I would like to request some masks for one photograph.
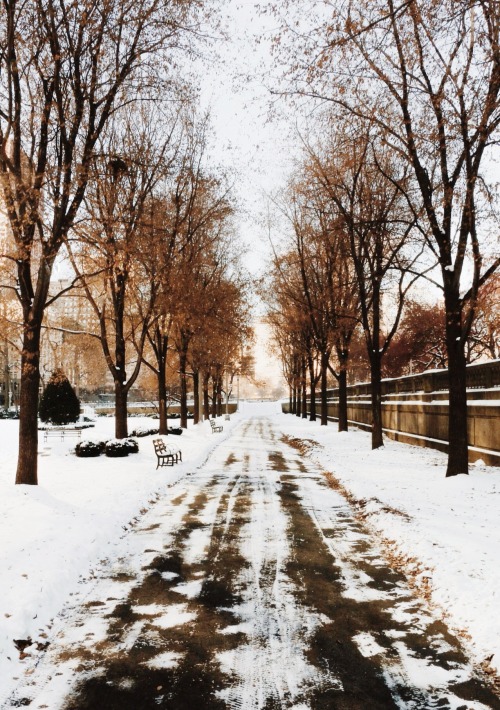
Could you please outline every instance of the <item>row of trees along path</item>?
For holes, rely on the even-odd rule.
[[[185,382],[189,346],[192,372],[208,386],[210,376],[217,381],[218,397],[223,369],[236,362],[248,330],[244,283],[228,245],[233,207],[224,175],[209,169],[206,155],[208,118],[196,115],[194,92],[178,74],[182,58],[190,55],[203,40],[203,3],[154,0],[70,3],[51,0],[5,1],[0,42],[0,187],[14,247],[2,256],[13,268],[4,269],[2,287],[15,292],[21,308],[22,335],[19,452],[16,483],[37,484],[37,425],[41,334],[47,310],[67,289],[52,294],[51,276],[57,259],[68,254],[76,276],[67,290],[77,288],[90,301],[98,328],[92,335],[99,341],[116,390],[116,437],[127,436],[127,395],[145,362],[157,375],[160,406],[160,432],[167,432],[165,371],[169,343],[176,343],[181,362],[181,382]],[[182,425],[186,426],[187,408],[183,397]],[[125,371],[127,362],[133,362],[130,374]],[[185,306],[189,294],[192,309]]]
[[[342,229],[349,248],[370,364],[373,393],[373,446],[381,446],[380,387],[381,361],[398,326],[403,299],[414,276],[424,276],[443,292],[446,352],[449,372],[449,435],[448,476],[468,472],[466,374],[466,352],[480,292],[500,264],[498,249],[488,247],[498,243],[494,178],[488,166],[497,151],[500,116],[500,6],[495,0],[428,3],[414,0],[399,4],[386,0],[338,3],[328,0],[320,8],[312,1],[298,11],[290,0],[272,4],[282,24],[275,45],[278,67],[287,67],[274,92],[319,104],[321,140],[305,139],[305,171],[312,171],[317,186],[321,188],[332,230]],[[320,347],[314,321],[325,308],[313,306],[303,272],[313,269],[310,261],[305,269],[298,221],[292,216],[297,242],[293,252],[297,270],[302,276],[301,292],[290,300],[310,317],[292,319],[305,344],[312,337]],[[393,324],[381,335],[381,297],[390,283],[395,299]],[[308,220],[316,207],[316,197],[307,199]],[[316,214],[316,233],[322,229]],[[288,348],[282,338],[280,348]]]

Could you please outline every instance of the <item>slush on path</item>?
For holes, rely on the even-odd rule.
[[[389,567],[375,538],[364,527],[340,493],[329,486],[326,476],[277,433],[270,418],[256,416],[241,422],[214,450],[204,465],[172,485],[158,503],[142,517],[134,532],[140,562],[122,556],[90,585],[85,601],[65,610],[47,652],[30,679],[24,682],[9,706],[71,710],[225,709],[254,710],[262,708],[388,710],[392,708],[473,710],[500,709],[500,702],[475,674],[455,638],[412,592],[403,577]]]

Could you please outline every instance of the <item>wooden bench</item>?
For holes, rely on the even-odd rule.
[[[182,461],[182,453],[175,445],[167,444],[161,439],[155,439],[153,442],[155,453],[157,457],[157,466],[156,468],[170,465],[172,466],[179,461]]]
[[[211,430],[212,428],[212,433],[221,432],[223,431],[223,426],[221,425],[216,425],[216,421],[214,420],[210,420]]]
[[[63,440],[67,437],[74,437],[81,438],[81,429],[71,428],[66,429],[62,427],[55,427],[44,430],[44,441],[46,442],[49,437],[54,437],[56,436]]]

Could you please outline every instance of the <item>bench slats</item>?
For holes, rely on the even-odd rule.
[[[50,437],[54,437],[56,436],[63,440],[67,437],[74,437],[81,438],[81,431],[82,430],[78,429],[53,428],[44,430],[44,442]]]
[[[155,453],[157,457],[157,466],[156,468],[164,466],[173,465],[179,461],[182,461],[182,451],[173,445],[167,444],[161,439],[155,439],[153,442]]]

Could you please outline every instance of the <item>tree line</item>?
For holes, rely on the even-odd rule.
[[[37,427],[41,337],[49,308],[71,288],[88,298],[98,330],[90,334],[99,342],[115,388],[117,438],[127,437],[127,396],[143,365],[156,375],[160,412],[160,432],[166,433],[166,368],[168,352],[175,346],[181,385],[181,424],[187,424],[187,376],[193,377],[195,397],[201,378],[207,411],[209,383],[213,383],[213,397],[220,400],[224,372],[237,366],[243,343],[249,338],[246,282],[233,244],[235,207],[228,177],[209,162],[208,150],[209,120],[197,112],[195,90],[185,81],[183,67],[197,53],[205,19],[204,2],[171,0],[62,0],[7,0],[3,3],[0,30],[0,180],[2,208],[8,228],[2,247],[2,290],[15,296],[22,333],[19,448],[16,483],[37,484]],[[62,259],[70,262],[73,275],[70,285],[54,293],[53,271]]]
[[[372,447],[382,446],[381,397],[380,382],[384,364],[406,319],[405,304],[416,285],[425,281],[442,294],[439,306],[443,317],[438,342],[449,372],[449,448],[447,476],[468,472],[466,364],[473,350],[481,347],[478,332],[491,325],[498,306],[498,196],[493,167],[498,145],[500,119],[500,5],[493,0],[408,0],[397,4],[391,0],[328,2],[309,2],[298,11],[290,1],[272,5],[281,26],[274,46],[280,65],[287,67],[275,92],[286,96],[296,105],[315,109],[301,133],[304,154],[283,196],[275,201],[278,215],[291,227],[288,242],[274,260],[270,289],[271,320],[288,381],[293,384],[298,412],[304,413],[307,380],[313,409],[315,384],[320,383],[322,424],[326,424],[326,380],[329,372],[339,380],[340,429],[346,429],[345,373],[358,327],[363,333],[372,389]],[[492,325],[484,351],[497,355],[499,326]]]

